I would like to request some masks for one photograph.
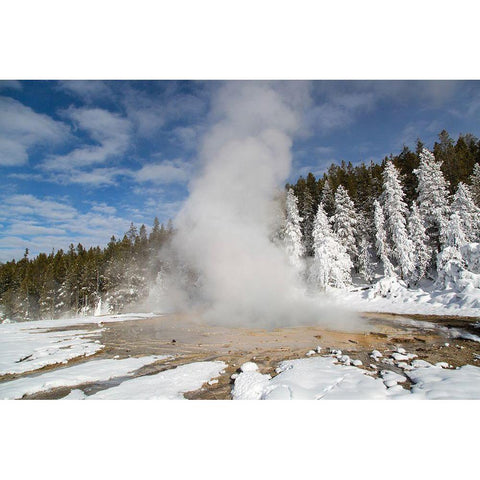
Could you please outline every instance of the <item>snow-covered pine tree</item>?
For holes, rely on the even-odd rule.
[[[445,235],[446,237],[444,248],[437,254],[437,285],[446,288],[455,288],[462,271],[466,268],[466,263],[461,252],[462,247],[467,243],[466,235],[463,229],[461,217],[457,212],[453,212],[447,224]]]
[[[303,237],[303,242],[305,249],[305,256],[313,256],[313,239],[312,234],[313,230],[313,226],[315,215],[314,204],[314,200],[309,190],[306,190],[304,194],[303,203],[303,220],[301,224],[302,233]]]
[[[418,181],[418,204],[421,217],[426,229],[430,244],[432,248],[432,252],[438,252],[444,244],[446,240],[446,228],[448,221],[450,211],[448,201],[448,183],[445,179],[441,170],[441,162],[437,162],[433,154],[428,149],[424,148],[420,154],[420,163],[418,169],[413,171],[417,175]]]
[[[350,272],[353,265],[345,248],[339,241],[332,229],[322,203],[319,203],[318,210],[315,219],[313,229],[313,239],[314,257],[310,268],[309,277],[309,282],[323,290],[329,285],[339,288],[344,288],[351,283],[351,276]]]
[[[334,198],[334,214],[330,220],[333,226],[333,230],[340,242],[345,248],[351,259],[353,264],[357,266],[358,255],[358,251],[356,243],[357,229],[356,231],[357,221],[357,213],[353,202],[350,198],[345,188],[341,184],[337,189]]]
[[[375,270],[374,265],[374,256],[372,246],[373,224],[371,228],[369,224],[370,222],[366,214],[359,212],[358,215],[357,230],[358,238],[357,236],[358,250],[358,267],[357,265],[358,272],[363,279],[369,283],[373,282]]]
[[[374,269],[371,252],[370,251],[370,243],[365,235],[363,235],[360,240],[358,260],[358,267],[360,276],[368,283],[372,283],[374,276]]]
[[[43,281],[41,286],[39,300],[38,299],[39,307],[39,314],[42,319],[51,319],[55,318],[56,311],[55,310],[56,300],[57,286],[50,271],[47,271],[46,277]]]
[[[477,162],[474,166],[472,175],[470,177],[471,187],[471,191],[473,199],[476,205],[480,207],[480,166]]]
[[[466,233],[465,233],[462,220],[460,216],[457,212],[453,212],[450,217],[446,230],[446,247],[455,247],[458,251],[464,245],[468,242]]]
[[[321,194],[320,200],[323,205],[323,208],[328,217],[334,214],[334,196],[333,191],[328,178],[326,178]]]
[[[381,196],[381,200],[383,204],[383,211],[385,222],[385,229],[388,235],[392,249],[392,254],[397,262],[400,269],[400,275],[402,279],[408,279],[415,269],[414,258],[414,246],[407,233],[406,222],[406,215],[408,211],[407,205],[404,201],[404,194],[398,173],[392,161],[388,159],[383,174],[383,192]]]
[[[413,202],[410,211],[408,226],[408,232],[414,248],[414,258],[415,268],[412,273],[411,278],[414,283],[418,283],[419,280],[425,277],[431,258],[431,253],[430,248],[428,245],[428,240],[418,207],[416,202]]]
[[[299,270],[302,268],[302,257],[304,256],[305,250],[302,241],[302,234],[300,224],[302,221],[298,211],[298,202],[292,189],[289,189],[287,193],[286,202],[286,220],[284,234],[284,244],[290,263]]]
[[[478,242],[480,238],[480,208],[475,205],[469,187],[463,183],[460,182],[454,195],[454,198],[451,207],[452,213],[457,213],[460,219],[461,226],[466,238],[467,242]]]
[[[376,243],[377,253],[379,257],[383,264],[384,272],[384,277],[395,277],[394,268],[389,258],[389,247],[387,243],[387,237],[385,229],[385,220],[382,207],[378,201],[379,200],[374,200],[374,221],[376,232]]]

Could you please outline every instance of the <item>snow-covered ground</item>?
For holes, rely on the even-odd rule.
[[[401,281],[385,278],[372,285],[357,286],[349,289],[330,289],[329,294],[336,302],[356,311],[413,314],[480,317],[480,289],[475,288],[460,290],[453,288],[440,290],[425,282],[421,287],[413,288],[407,288]]]
[[[28,328],[53,328],[68,327],[74,325],[94,324],[140,320],[147,318],[157,317],[163,315],[158,313],[129,313],[127,314],[118,314],[94,316],[83,316],[71,317],[48,320],[35,320],[23,322],[12,322],[11,320],[5,321],[1,324],[1,328],[11,325],[28,326]]]
[[[153,399],[157,400],[184,399],[183,393],[199,389],[204,384],[219,376],[227,366],[223,361],[209,361],[207,362],[198,362],[182,365],[175,368],[152,375],[144,376],[125,381],[119,385],[99,392],[91,396],[85,398],[94,400],[139,399]]]
[[[17,399],[26,394],[32,394],[58,387],[69,387],[89,382],[93,382],[104,381],[119,377],[130,375],[143,366],[168,358],[167,356],[146,356],[141,358],[109,359],[93,360],[77,365],[54,370],[40,375],[24,377],[8,382],[0,383],[0,399]]]
[[[278,375],[273,378],[260,373],[252,368],[242,372],[236,377],[232,393],[233,399],[239,400],[252,399],[280,400],[302,399],[329,399],[333,400],[358,399],[480,399],[480,368],[470,365],[450,370],[446,364],[431,365],[427,362],[414,360],[410,370],[405,370],[405,376],[389,370],[381,370],[379,378],[375,378],[366,370],[340,363],[338,357],[334,356],[308,358],[281,362],[277,370]],[[406,382],[408,378],[413,384],[411,391],[404,388],[399,384]]]
[[[160,373],[127,379],[142,367],[167,358],[163,356],[146,356],[138,358],[89,360],[73,366],[62,366],[73,358],[90,356],[103,348],[99,339],[105,323],[147,318],[155,314],[136,314],[16,323],[0,325],[0,373],[27,374],[20,378],[0,383],[0,399],[13,399],[59,387],[74,388],[65,399],[182,399],[185,392],[197,390],[205,384],[212,386],[218,383],[218,377],[224,374],[228,364],[221,361],[201,361],[178,366]],[[252,362],[243,363],[240,373],[233,374],[234,384],[231,395],[235,399],[458,399],[480,399],[480,368],[469,364],[453,370],[445,361],[433,365],[400,347],[395,352],[374,350],[371,354],[370,370],[363,368],[361,361],[336,350],[325,356],[320,348],[304,352],[307,358],[283,361],[278,364],[276,377],[260,373],[256,364]],[[462,330],[400,317],[398,321],[415,328],[443,329],[446,336],[480,341],[480,336]],[[107,381],[116,378],[123,383],[88,396],[78,388],[80,384]],[[59,368],[38,375],[37,370],[45,366],[59,363]],[[54,327],[74,326],[72,330],[48,331]],[[95,324],[93,329],[80,328],[86,324]],[[412,387],[408,390],[402,386],[410,383]],[[369,306],[374,299],[367,300]]]
[[[99,339],[103,330],[102,323],[116,322],[145,319],[156,314],[127,314],[96,317],[82,317],[53,320],[44,320],[14,323],[8,323],[0,324],[0,375],[21,373],[36,370],[45,366],[60,363],[65,363],[74,358],[93,355],[103,348]],[[50,329],[54,329],[87,324],[98,324],[100,328],[93,330],[78,329],[59,332],[51,332]]]

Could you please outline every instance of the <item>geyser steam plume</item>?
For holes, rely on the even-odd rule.
[[[282,190],[290,172],[292,137],[299,128],[301,110],[308,100],[308,85],[304,82],[274,84],[263,82],[227,82],[217,92],[212,105],[213,124],[204,137],[199,154],[202,167],[201,173],[190,185],[190,195],[174,223],[178,231],[173,243],[179,257],[200,274],[198,293],[205,307],[203,316],[207,320],[222,324],[270,327],[303,323],[327,323],[339,326],[338,308],[334,315],[320,298],[307,297],[297,271],[291,267],[282,248],[272,242],[272,232],[278,219],[278,193]]]

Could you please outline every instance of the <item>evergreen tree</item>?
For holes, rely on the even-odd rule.
[[[405,193],[405,198],[409,204],[411,202],[416,198],[417,182],[417,178],[413,172],[419,165],[419,159],[418,155],[411,151],[408,147],[404,146],[402,151],[394,160],[394,164],[397,168],[403,181],[403,190]]]
[[[453,212],[450,217],[446,230],[446,247],[454,247],[458,250],[467,243],[467,236],[464,230],[462,220],[460,216],[457,212]]]
[[[390,251],[387,242],[387,237],[385,229],[385,220],[382,207],[379,202],[375,199],[374,206],[374,221],[376,232],[376,243],[377,253],[379,257],[383,264],[384,272],[384,277],[395,277],[394,267],[389,258]]]
[[[139,231],[139,237],[143,245],[145,245],[146,244],[148,240],[147,235],[147,230],[145,225],[143,224],[142,224]]]
[[[332,188],[330,182],[327,177],[324,184],[321,195],[321,203],[323,204],[323,208],[327,216],[331,217],[334,212],[334,196]]]
[[[54,278],[53,261],[47,268],[42,280],[41,290],[40,294],[39,303],[39,309],[40,317],[43,318],[53,319],[56,315],[56,299],[58,286]]]
[[[448,184],[444,178],[441,169],[441,163],[437,162],[434,156],[428,149],[424,148],[420,155],[420,161],[419,168],[414,171],[418,179],[418,204],[420,213],[432,246],[432,252],[438,252],[445,243],[445,239],[446,227],[449,215],[448,194]]]
[[[302,236],[305,249],[305,256],[313,256],[313,226],[315,215],[315,204],[314,199],[312,195],[308,189],[304,194],[303,203],[303,207],[300,216],[304,219],[301,223]]]
[[[329,221],[322,204],[319,204],[318,210],[315,219],[313,230],[313,235],[314,257],[310,267],[309,280],[312,284],[324,290],[330,285],[337,288],[343,288],[351,284],[351,278],[350,271],[353,266],[344,246],[339,242],[338,238],[332,230]]]
[[[331,219],[333,230],[337,236],[340,242],[345,248],[351,259],[354,264],[357,262],[358,252],[356,244],[356,237],[357,233],[356,229],[357,221],[357,213],[353,202],[350,198],[345,188],[341,184],[337,189],[334,198],[334,214]]]
[[[476,163],[474,166],[472,175],[470,176],[471,186],[471,191],[473,199],[476,205],[480,207],[480,164]]]
[[[359,267],[358,270],[361,277],[367,282],[372,283],[374,276],[374,269],[371,252],[370,251],[370,244],[366,236],[362,236],[360,241],[359,250],[358,263]]]
[[[398,173],[391,160],[386,163],[383,175],[383,185],[384,191],[381,198],[383,205],[383,210],[385,222],[385,229],[390,238],[390,243],[392,247],[392,254],[397,262],[400,269],[400,275],[402,279],[408,279],[415,269],[414,258],[414,246],[407,233],[406,222],[407,206],[403,200],[404,196]]]
[[[302,261],[301,259],[304,255],[305,251],[302,242],[302,235],[300,225],[302,219],[299,215],[298,208],[298,201],[294,194],[292,189],[289,189],[287,193],[286,202],[286,220],[284,234],[284,241],[285,247],[290,263],[296,268],[300,270],[302,266]]]
[[[126,234],[126,236],[131,243],[135,243],[134,242],[138,234],[138,232],[136,226],[131,222],[129,229]]]
[[[447,180],[447,188],[453,188],[456,186],[458,177],[457,172],[459,166],[457,159],[453,140],[445,129],[438,134],[439,141],[434,143],[433,154],[436,159],[441,165],[445,176]]]
[[[462,182],[460,182],[455,193],[451,207],[452,212],[458,214],[461,223],[461,227],[465,235],[467,242],[477,242],[480,238],[480,208],[475,205],[472,198],[469,187]]]
[[[418,281],[425,277],[431,258],[430,248],[428,245],[428,239],[416,202],[413,202],[411,207],[408,225],[408,232],[414,248],[414,260],[415,268],[412,273],[411,278],[414,283],[418,283]]]

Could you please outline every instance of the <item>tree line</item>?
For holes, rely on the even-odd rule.
[[[306,178],[300,177],[296,184],[287,186],[285,245],[292,264],[299,265],[302,258],[307,265],[304,274],[311,283],[324,289],[328,286],[343,287],[351,283],[353,272],[369,283],[374,279],[375,266],[381,265],[384,277],[396,277],[413,286],[423,279],[445,279],[445,270],[451,261],[455,261],[457,270],[466,266],[460,250],[466,243],[479,242],[480,235],[480,141],[470,134],[460,136],[455,143],[444,129],[430,152],[419,140],[415,153],[405,146],[399,155],[386,157],[380,164],[370,163],[332,165],[319,180],[310,172]]]
[[[92,314],[102,301],[104,311],[117,312],[122,311],[127,305],[140,300],[148,294],[148,285],[155,280],[162,267],[158,252],[172,238],[173,230],[171,220],[166,227],[155,218],[150,234],[144,224],[139,229],[132,223],[122,239],[116,239],[113,235],[106,248],[92,247],[86,250],[80,243],[75,247],[72,243],[67,250],[53,251],[49,254],[42,253],[31,259],[27,248],[23,258],[18,261],[13,260],[0,265],[0,320],[5,318],[20,320],[56,318],[67,315]]]

